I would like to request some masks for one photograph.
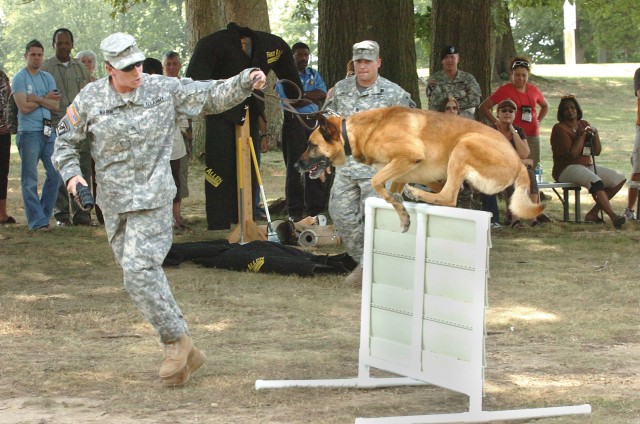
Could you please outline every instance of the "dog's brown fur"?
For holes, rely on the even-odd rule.
[[[481,123],[461,117],[437,112],[395,106],[357,113],[346,120],[348,142],[355,160],[380,169],[372,179],[373,188],[383,199],[392,204],[399,215],[404,232],[409,228],[409,216],[402,203],[401,190],[405,188],[405,193],[414,199],[437,205],[455,206],[461,183],[466,181],[477,190],[486,194],[497,193],[514,184],[515,190],[509,206],[515,216],[525,219],[533,219],[544,211],[544,205],[533,203],[529,197],[529,178],[526,168],[522,163],[515,150],[501,133]],[[327,166],[344,164],[346,160],[344,146],[345,142],[341,128],[343,118],[333,116],[326,118],[321,115],[319,127],[309,136],[309,146],[296,163],[296,168],[301,172],[309,171],[312,178],[318,177]],[[405,187],[406,183],[418,183],[427,185],[440,191],[432,193],[409,186]],[[385,188],[386,182],[392,182],[391,191]]]

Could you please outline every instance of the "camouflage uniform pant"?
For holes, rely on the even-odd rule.
[[[155,209],[115,214],[107,210],[103,211],[108,238],[117,262],[123,268],[124,286],[137,308],[159,333],[161,339],[164,343],[179,339],[182,334],[188,331],[187,325],[173,296],[166,276],[161,266],[171,246],[172,240],[172,204]]]
[[[368,197],[377,197],[377,193],[373,189],[370,178],[355,178],[349,175],[346,175],[337,170],[331,191],[329,205],[329,212],[338,234],[341,238],[347,252],[356,262],[360,263],[362,258],[364,245],[364,215],[365,209],[364,205],[365,201]]]

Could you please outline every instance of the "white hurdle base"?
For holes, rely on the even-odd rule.
[[[394,417],[364,418],[356,418],[355,424],[435,424],[458,423],[482,423],[509,420],[536,419],[550,417],[554,417],[570,415],[583,415],[591,413],[591,407],[588,403],[583,405],[514,410],[469,412],[446,414]]]
[[[396,378],[362,378],[340,379],[304,380],[256,380],[255,386],[256,390],[278,388],[292,388],[296,387],[317,388],[323,387],[340,388],[378,388],[402,386],[413,386],[426,385],[429,383],[405,377],[398,377]]]
[[[296,388],[372,388],[433,385],[469,396],[468,411],[456,413],[370,418],[356,418],[355,423],[408,424],[483,423],[508,420],[521,420],[592,413],[590,404],[515,410],[483,411],[482,406],[485,361],[484,352],[486,292],[489,274],[490,214],[478,211],[404,203],[412,221],[407,233],[400,232],[397,213],[383,199],[369,198],[366,202],[365,238],[364,248],[359,361],[357,377],[344,379],[300,380],[256,380],[255,389]],[[399,377],[371,377],[370,368],[386,371]]]
[[[436,424],[459,423],[486,423],[498,421],[513,420],[534,419],[572,415],[587,415],[591,413],[591,407],[588,403],[582,405],[511,410],[466,412],[443,414],[366,418],[356,418],[355,424]],[[362,378],[307,380],[256,380],[255,386],[256,390],[284,388],[356,388],[369,389],[404,386],[413,386],[428,385],[429,383],[405,377],[395,378]]]

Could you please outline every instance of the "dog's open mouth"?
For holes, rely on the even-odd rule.
[[[319,177],[327,167],[328,163],[326,159],[322,159],[312,167],[308,170],[310,179],[315,179]]]

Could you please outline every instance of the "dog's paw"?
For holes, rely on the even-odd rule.
[[[410,186],[405,186],[404,191],[403,189],[403,194],[408,200],[413,201],[418,201],[419,197],[415,194],[415,188]]]
[[[405,200],[404,199],[401,193],[392,193],[391,195],[393,200],[394,201],[390,203],[394,203],[403,204],[401,203]]]
[[[404,208],[398,212],[402,229],[402,232],[405,233],[407,232],[410,226],[410,216],[407,211]]]

